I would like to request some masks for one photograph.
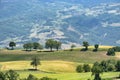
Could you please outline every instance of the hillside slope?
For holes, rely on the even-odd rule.
[[[38,41],[42,43],[44,43],[46,39],[51,38],[59,40],[65,44],[69,44],[73,43],[80,44],[84,41],[89,41],[91,45],[92,44],[99,43],[99,44],[110,45],[119,45],[120,43],[120,36],[119,38],[120,32],[119,34],[120,28],[120,1],[118,0],[112,0],[108,1],[104,0],[97,1],[83,0],[69,0],[69,3],[68,0],[32,0],[26,1],[28,0],[1,0],[0,3],[0,44],[3,45],[8,44],[8,42],[12,40],[20,44],[23,43],[33,41]]]

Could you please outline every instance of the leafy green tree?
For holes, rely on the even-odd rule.
[[[86,41],[85,42],[84,40],[83,45],[85,48],[85,50],[88,50],[89,43]]]
[[[71,46],[71,51],[73,51],[73,48],[76,47],[73,43]]]
[[[116,70],[115,66],[116,62],[115,60],[108,60],[106,61],[101,61],[100,65],[102,66],[103,70],[103,72],[114,71]]]
[[[120,52],[120,46],[115,46],[117,47],[113,47],[114,51],[116,52]]]
[[[52,39],[48,39],[45,44],[46,49],[47,48],[51,48],[50,49],[51,52],[52,50],[53,49],[55,45],[55,41]]]
[[[19,78],[19,74],[16,72],[12,70],[10,70],[6,72],[5,75],[7,80],[18,80]]]
[[[27,43],[28,47],[30,50],[31,51],[33,47],[33,43]]]
[[[107,72],[108,71],[108,67],[109,63],[107,61],[103,60],[104,61],[101,61],[100,65],[102,66],[103,70],[103,72]]]
[[[32,60],[31,65],[33,66],[34,70],[37,70],[37,66],[40,65],[41,65],[40,60],[38,57],[33,57]]]
[[[41,48],[41,46],[38,42],[34,42],[33,45],[33,49],[37,49]]]
[[[90,72],[91,70],[91,68],[89,64],[85,64],[84,63],[83,68],[85,72]]]
[[[92,68],[92,75],[95,75],[94,80],[101,80],[100,74],[103,73],[102,65],[101,67],[100,64],[97,62],[95,62]]]
[[[108,48],[107,55],[111,56],[115,56],[115,52],[113,48],[110,48],[109,50]]]
[[[2,72],[0,72],[0,80],[7,80],[5,78],[5,74]]]
[[[120,71],[120,60],[118,60],[116,64],[116,67],[117,71]]]
[[[115,71],[116,69],[115,65],[113,64],[109,64],[107,68],[109,72],[110,71]]]
[[[26,80],[38,80],[36,77],[31,74],[30,73]]]
[[[24,44],[23,47],[27,52],[28,49],[28,44]]]
[[[9,43],[9,47],[13,48],[11,49],[14,50],[14,48],[16,45],[16,43],[12,41]]]
[[[33,43],[27,43],[23,45],[23,48],[27,50],[26,51],[30,50],[31,51],[33,47]]]
[[[58,49],[62,48],[61,47],[61,42],[57,41],[55,41],[54,44],[54,46],[58,52]]]
[[[44,48],[43,47],[40,43],[38,50],[39,48],[40,50]]]
[[[78,65],[76,69],[76,72],[81,73],[79,72],[83,72],[83,66],[82,65]]]
[[[94,47],[95,49],[92,51],[98,51],[99,45],[100,44],[95,44]]]

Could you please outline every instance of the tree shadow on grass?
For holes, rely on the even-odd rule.
[[[79,51],[87,51],[87,49],[85,48],[83,48]]]
[[[27,69],[27,71],[38,71],[42,73],[45,73],[56,74],[56,72],[50,72],[37,69],[38,70],[34,69]]]

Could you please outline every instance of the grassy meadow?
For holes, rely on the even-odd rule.
[[[101,46],[98,52],[94,52],[92,51],[93,47],[91,45],[88,51],[80,51],[80,48],[76,48],[72,51],[67,50],[63,50],[51,52],[47,52],[31,51],[15,50],[3,50],[5,49],[0,50],[0,70],[2,71],[6,71],[11,69],[15,70],[19,73],[21,78],[25,78],[26,77],[30,74],[32,74],[39,78],[46,76],[53,78],[57,78],[59,80],[82,80],[93,79],[93,76],[91,76],[91,72],[85,73],[76,73],[76,66],[79,66],[77,65],[86,63],[90,64],[92,66],[93,63],[97,61],[99,62],[103,60],[107,60],[111,59],[118,60],[120,59],[120,53],[118,52],[117,51],[116,56],[107,56],[106,53],[108,48],[110,48],[110,46]],[[39,57],[41,61],[41,65],[39,66],[38,67],[39,71],[30,71],[27,69],[31,69],[33,68],[30,64],[32,56],[33,57],[35,56]],[[112,78],[119,76],[120,72],[107,72],[100,75],[105,79],[112,80]]]

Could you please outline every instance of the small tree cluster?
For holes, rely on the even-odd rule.
[[[51,39],[48,39],[45,44],[45,47],[50,49],[51,52],[54,47],[58,52],[59,47],[60,49],[61,47],[61,42]]]
[[[0,72],[0,79],[3,80],[19,80],[19,74],[16,72],[12,70],[8,70],[10,71],[4,72],[6,73]]]
[[[29,74],[27,78],[21,79],[20,78],[19,74],[16,72],[12,70],[10,70],[8,71],[4,73],[5,72],[0,72],[0,80],[58,80],[56,79],[51,78],[47,77],[44,77],[39,79],[33,75],[31,74]]]
[[[40,44],[36,42],[32,43],[27,43],[23,45],[23,47],[27,52],[28,50],[31,51],[33,49],[43,49],[43,46]]]
[[[107,55],[111,56],[115,56],[115,50],[112,48],[110,48],[109,50],[108,48]]]
[[[114,47],[113,48],[115,52],[120,52],[120,47],[118,46]]]
[[[76,69],[76,72],[80,73],[81,72],[90,72],[91,70],[91,68],[89,64],[86,64],[82,65],[78,65]]]
[[[20,80],[58,80],[56,79],[55,79],[47,77],[43,77],[39,79],[33,75],[31,74],[29,74],[29,76],[27,78],[23,79]]]
[[[120,60],[116,61],[117,60],[105,60],[107,61],[104,60],[100,62],[101,67],[102,65],[103,72],[116,71],[120,71]]]
[[[103,70],[103,72],[114,71],[116,71],[116,66],[115,68],[116,64],[116,61],[114,60],[110,60],[104,61],[105,60],[101,61],[100,65],[102,66]]]

